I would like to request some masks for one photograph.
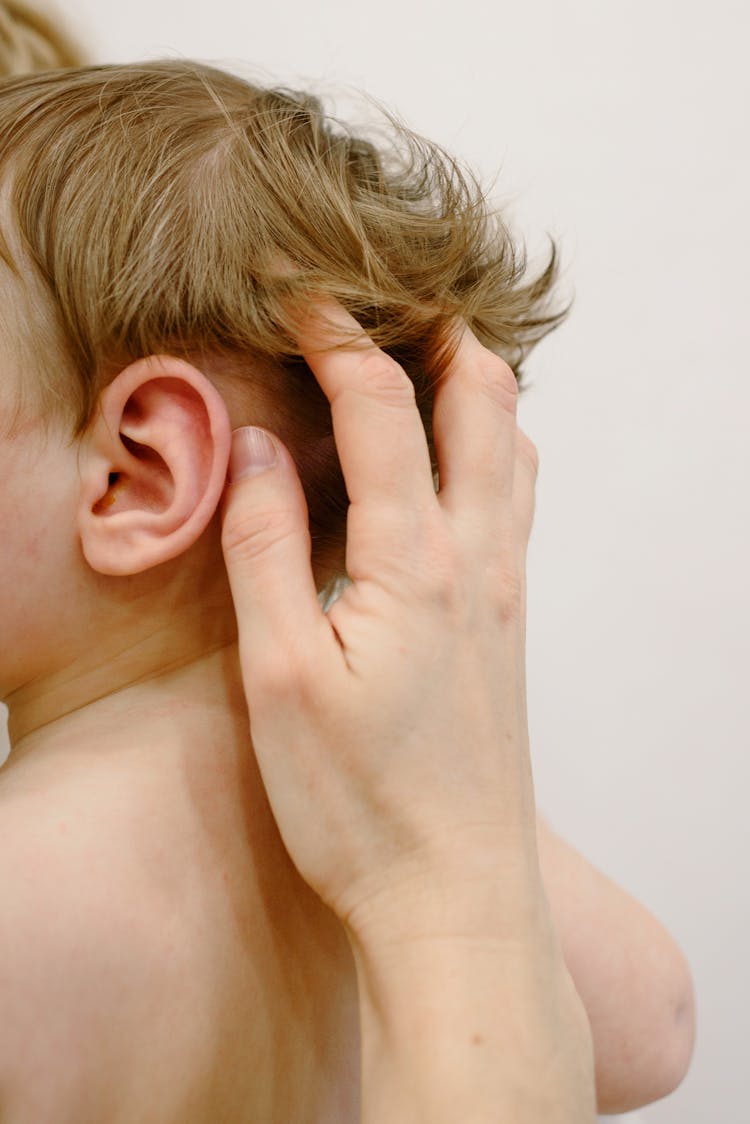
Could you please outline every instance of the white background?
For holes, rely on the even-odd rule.
[[[515,4],[464,0],[449,12],[418,0],[289,0],[279,5],[222,0],[129,0],[128,5],[103,5],[100,0],[66,0],[65,11],[99,62],[181,54],[252,68],[294,86],[363,87],[397,109],[411,125],[466,159],[488,178],[500,171],[495,191],[538,262],[547,228],[562,242],[566,285],[577,294],[572,318],[532,356],[527,372],[534,386],[520,401],[520,422],[541,450],[537,513],[529,560],[528,657],[530,723],[538,801],[556,828],[667,923],[692,963],[698,997],[698,1040],[691,1072],[677,1093],[642,1112],[644,1124],[743,1124],[747,1119],[748,966],[748,651],[750,336],[747,6],[737,0],[628,0],[516,0]]]

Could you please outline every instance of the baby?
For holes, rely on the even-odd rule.
[[[300,876],[282,842],[254,756],[219,515],[233,428],[251,423],[276,433],[295,459],[309,511],[312,571],[322,601],[332,596],[345,572],[347,492],[337,455],[329,404],[303,358],[289,316],[311,290],[334,296],[412,378],[435,472],[433,397],[448,364],[447,327],[458,316],[517,373],[529,348],[563,317],[548,306],[556,275],[555,250],[541,276],[528,280],[523,257],[470,178],[444,153],[392,123],[392,140],[378,148],[327,119],[314,98],[256,87],[216,69],[183,60],[79,67],[71,52],[54,59],[50,29],[18,5],[5,3],[0,25],[26,36],[28,65],[68,67],[8,78],[0,86],[0,518],[4,527],[0,696],[8,705],[11,755],[0,773],[2,920],[0,928],[0,1121],[15,1124],[74,1122],[352,1124],[359,1101],[359,1000],[350,946],[337,919]],[[692,983],[684,958],[665,929],[646,911],[538,821],[541,869],[566,961],[592,1025],[599,1111],[624,1111],[670,1093],[687,1072],[694,1034]]]

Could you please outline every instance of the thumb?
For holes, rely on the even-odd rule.
[[[311,565],[311,544],[305,495],[291,454],[279,440],[258,427],[243,427],[233,432],[227,485],[221,502],[222,546],[239,628],[240,658],[246,687],[261,680],[293,673],[293,667],[313,661],[312,650],[325,620],[318,598]]]

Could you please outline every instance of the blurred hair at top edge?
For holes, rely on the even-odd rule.
[[[457,317],[512,367],[523,391],[522,362],[537,341],[563,321],[568,309],[554,300],[559,268],[555,241],[542,271],[529,278],[525,250],[492,207],[476,177],[437,145],[416,134],[380,105],[379,126],[353,132],[309,93],[259,86],[200,61],[167,59],[100,66],[89,63],[58,18],[16,0],[0,0],[0,348],[16,360],[9,434],[25,423],[62,426],[79,438],[94,417],[99,394],[123,366],[144,355],[173,353],[195,364],[220,388],[240,424],[261,424],[279,435],[295,459],[308,502],[315,583],[324,594],[345,573],[346,489],[334,443],[329,405],[294,340],[294,315],[316,292],[339,299],[373,339],[400,363],[413,382],[435,472],[431,417],[434,391],[450,360]]]

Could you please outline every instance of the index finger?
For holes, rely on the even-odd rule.
[[[415,400],[414,386],[399,364],[378,347],[349,313],[335,300],[312,301],[311,311],[295,324],[295,334],[304,357],[330,402],[335,440],[351,504],[378,508],[402,515],[436,506],[436,499],[427,439]],[[341,343],[356,340],[359,346],[342,348]]]

